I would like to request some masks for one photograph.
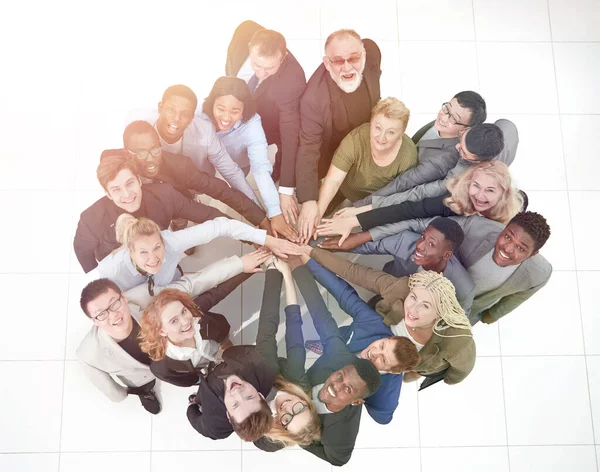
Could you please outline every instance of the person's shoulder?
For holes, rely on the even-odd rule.
[[[365,50],[367,57],[367,62],[372,63],[379,63],[381,60],[381,52],[379,46],[373,40],[366,38],[362,39]]]
[[[80,218],[83,220],[88,220],[85,222],[89,222],[96,223],[107,210],[110,206],[115,204],[106,196],[103,196],[91,205],[81,213]]]
[[[166,183],[152,183],[148,184],[144,184],[142,187],[143,196],[150,195],[160,199],[169,197],[177,191],[171,186],[173,185]]]
[[[527,270],[531,275],[538,283],[542,283],[550,278],[553,268],[549,261],[542,255],[539,253],[527,259],[521,264],[517,270]]]
[[[96,325],[92,325],[89,330],[81,341],[76,351],[76,355],[81,361],[85,363],[89,363],[100,351],[99,350],[100,339],[99,338],[99,329]],[[85,314],[81,315],[85,317]]]
[[[406,152],[412,152],[417,153],[417,148],[416,144],[412,141],[411,137],[404,133],[402,137],[402,141],[401,148]]]
[[[308,95],[309,96],[319,90],[326,86],[326,79],[329,73],[326,69],[324,64],[322,62],[313,73],[307,83],[306,90],[304,94],[303,98]]]

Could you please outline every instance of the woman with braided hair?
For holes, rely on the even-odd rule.
[[[395,336],[408,337],[419,350],[420,360],[413,371],[404,373],[403,382],[412,381],[423,375],[428,376],[443,373],[443,379],[448,384],[455,384],[465,379],[475,364],[476,350],[469,321],[456,298],[454,285],[441,274],[433,271],[422,271],[408,277],[398,278],[381,271],[355,263],[322,249],[305,246],[303,251],[324,267],[351,283],[358,285],[381,296],[375,308]]]

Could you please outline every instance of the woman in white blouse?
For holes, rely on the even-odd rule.
[[[187,249],[210,242],[218,237],[225,237],[246,241],[267,247],[276,254],[284,257],[288,254],[298,254],[298,247],[293,243],[267,235],[265,230],[257,229],[241,222],[222,217],[174,232],[167,230],[161,231],[157,224],[146,218],[136,218],[128,214],[123,214],[117,219],[116,226],[117,239],[123,246],[103,259],[97,267],[101,276],[111,279],[124,291],[147,282],[150,295],[153,295],[153,285],[167,285],[181,276],[178,266],[179,260]]]

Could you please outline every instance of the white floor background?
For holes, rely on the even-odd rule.
[[[373,467],[407,471],[515,472],[536,471],[597,471],[600,439],[600,312],[593,295],[600,283],[600,253],[597,248],[598,222],[586,220],[600,204],[600,114],[600,2],[596,0],[460,0],[211,2],[191,1],[20,2],[4,3],[0,17],[0,133],[3,151],[0,179],[0,213],[5,221],[4,252],[0,266],[3,340],[0,344],[0,471],[164,472],[173,470],[328,471],[333,467],[298,449],[268,455],[234,437],[214,443],[194,433],[185,416],[187,390],[162,384],[163,412],[154,418],[144,411],[135,397],[114,405],[83,378],[74,351],[90,324],[78,308],[79,293],[86,281],[71,248],[79,213],[103,194],[94,175],[101,150],[120,146],[125,116],[133,108],[155,106],[167,85],[187,83],[202,99],[224,69],[226,48],[236,25],[248,18],[282,32],[309,77],[320,62],[324,40],[334,29],[349,27],[378,42],[382,52],[382,96],[399,96],[412,111],[409,134],[434,117],[441,103],[460,90],[473,89],[485,96],[492,121],[503,116],[516,122],[522,139],[512,171],[519,186],[529,193],[530,208],[547,216],[553,234],[543,253],[555,267],[548,286],[497,325],[476,327],[478,358],[474,371],[460,386],[439,385],[417,395],[415,383],[405,385],[394,421],[385,427],[376,424],[365,414],[353,457],[345,470],[363,471]],[[258,310],[262,291],[263,275],[256,275],[219,306],[236,328]],[[190,270],[242,249],[239,243],[220,240],[184,264]],[[253,343],[256,327],[252,324],[235,341]],[[383,259],[372,257],[361,259],[379,268]],[[330,306],[340,320],[344,318],[331,301]],[[313,329],[307,320],[307,338]]]

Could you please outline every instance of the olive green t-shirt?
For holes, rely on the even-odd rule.
[[[359,200],[383,187],[407,170],[417,165],[418,161],[417,149],[411,138],[404,134],[402,139],[402,143],[396,158],[389,165],[381,167],[376,164],[371,156],[370,137],[370,123],[365,123],[351,131],[341,142],[332,159],[332,164],[347,174],[340,188],[341,193],[352,202]]]

